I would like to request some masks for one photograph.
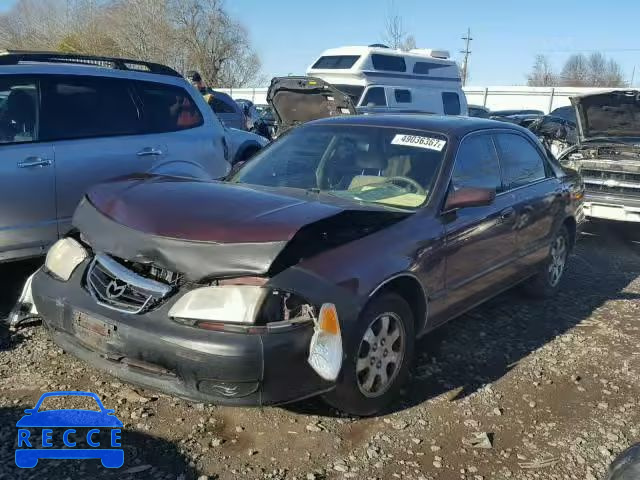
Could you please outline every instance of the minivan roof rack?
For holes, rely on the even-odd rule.
[[[22,62],[64,63],[90,65],[120,70],[137,71],[180,77],[183,76],[173,69],[165,65],[151,62],[130,59],[111,57],[69,53],[42,51],[0,50],[0,65],[15,65]]]

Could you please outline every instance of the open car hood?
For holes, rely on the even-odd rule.
[[[218,278],[276,273],[322,251],[359,238],[406,217],[407,213],[385,208],[346,203],[339,199],[319,201],[318,195],[291,189],[274,189],[221,182],[148,176],[115,181],[95,186],[87,194],[75,212],[73,224],[96,252],[104,252],[128,261],[153,265],[183,274],[187,279],[195,281],[213,277]]]
[[[356,114],[356,109],[350,97],[323,80],[315,77],[295,76],[277,77],[272,79],[267,95],[267,100],[275,114],[280,128],[285,129],[309,121],[332,116]]]
[[[596,139],[614,138],[618,139],[627,138],[633,139],[637,142],[640,137],[640,90],[619,90],[579,96],[571,98],[571,102],[576,109],[579,139],[585,141]]]

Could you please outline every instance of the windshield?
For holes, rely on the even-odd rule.
[[[316,190],[343,198],[363,203],[375,203],[404,208],[417,208],[428,200],[432,186],[439,171],[447,142],[445,136],[438,133],[381,127],[342,125],[299,127],[280,139],[269,148],[259,153],[229,181],[273,187],[284,187]]]
[[[343,84],[332,84],[333,87],[349,96],[353,104],[357,105],[362,94],[364,90],[364,86]]]

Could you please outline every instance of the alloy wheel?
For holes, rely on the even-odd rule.
[[[548,268],[549,278],[549,282],[552,287],[556,287],[560,281],[564,271],[568,252],[566,237],[563,235],[558,235],[554,240],[551,246],[551,260]]]
[[[406,334],[404,325],[399,316],[391,311],[379,315],[374,319],[366,330],[359,347],[356,365],[356,373],[358,385],[362,394],[369,398],[378,397],[384,394],[393,383],[401,368],[405,353],[406,345]]]

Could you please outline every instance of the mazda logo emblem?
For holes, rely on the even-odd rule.
[[[123,295],[127,287],[127,284],[119,284],[117,280],[111,280],[106,288],[106,296],[110,299],[114,299],[118,298]]]

